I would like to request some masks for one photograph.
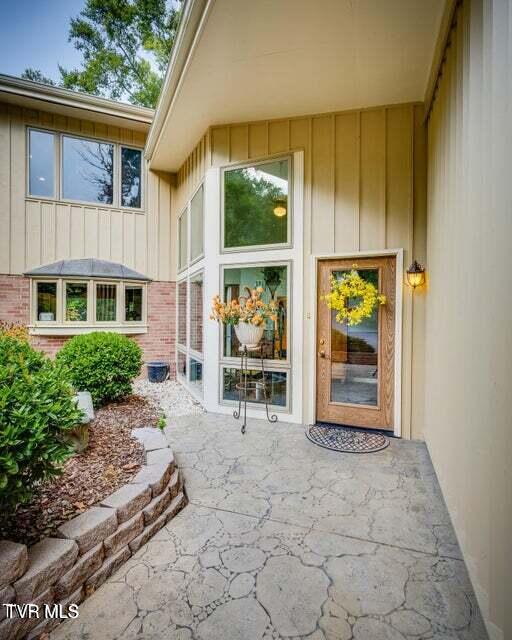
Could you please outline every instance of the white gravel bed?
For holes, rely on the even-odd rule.
[[[134,393],[151,398],[157,402],[168,418],[186,415],[197,415],[205,412],[202,407],[183,386],[178,382],[168,380],[161,383],[152,383],[145,379],[141,379],[134,382],[133,387]]]

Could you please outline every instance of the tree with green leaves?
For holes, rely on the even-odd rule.
[[[126,99],[133,104],[152,107],[156,105],[178,27],[182,0],[173,0],[169,7],[165,0],[86,0],[85,6],[78,17],[71,19],[69,39],[83,56],[82,68],[69,69],[59,66],[62,87],[115,99]],[[27,68],[21,77],[49,84],[55,84],[39,71]]]

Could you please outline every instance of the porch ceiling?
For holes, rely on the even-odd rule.
[[[170,171],[176,171],[191,148],[209,126],[222,123],[260,120],[423,100],[445,0],[263,0],[262,0],[191,0],[186,7],[190,17],[196,12],[196,20],[184,20],[183,30],[195,30],[182,38],[180,47],[188,47],[188,57],[182,55],[182,64],[171,66],[148,144],[152,168]]]

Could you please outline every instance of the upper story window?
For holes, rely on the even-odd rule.
[[[192,198],[178,219],[178,270],[182,270],[201,259],[204,255],[204,190],[202,184],[197,190]]]
[[[62,140],[62,194],[64,199],[92,203],[113,204],[114,160],[114,145],[63,135]]]
[[[142,150],[122,145],[55,132],[28,129],[29,160],[28,165],[28,195],[33,197],[59,199],[75,202],[97,204],[135,209],[141,209],[143,205],[142,185],[143,181]]]
[[[235,168],[223,169],[223,250],[241,250],[276,247],[290,244],[291,233],[289,203],[290,179],[291,170],[289,158],[283,158]]]
[[[31,195],[51,198],[55,197],[55,163],[56,147],[54,134],[46,132],[34,130],[29,130],[29,137],[28,145],[29,153],[29,192]]]

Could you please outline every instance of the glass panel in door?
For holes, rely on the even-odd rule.
[[[378,354],[379,350],[378,309],[376,308],[370,318],[364,320],[356,326],[349,326],[346,322],[340,323],[336,320],[336,310],[331,310],[331,402],[348,404],[378,406],[378,385],[379,381]],[[359,269],[359,274],[365,281],[370,282],[379,288],[379,273],[377,269]],[[341,270],[332,272],[335,279],[340,280],[350,270]],[[351,299],[348,306],[356,306],[360,301],[356,299]]]

